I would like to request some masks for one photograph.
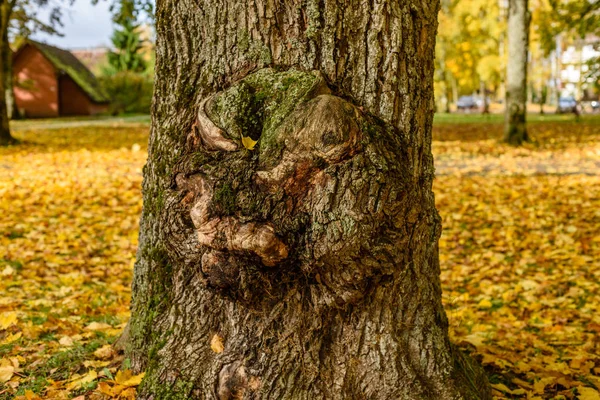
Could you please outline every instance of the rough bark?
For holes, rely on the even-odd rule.
[[[157,48],[156,81],[148,162],[144,171],[144,205],[133,287],[132,314],[127,352],[135,369],[147,373],[138,395],[142,399],[190,398],[251,399],[490,399],[487,381],[480,368],[452,347],[447,334],[447,320],[442,306],[437,243],[441,231],[431,186],[434,173],[430,147],[433,110],[433,59],[438,2],[403,1],[301,1],[169,0],[157,3]]]
[[[3,0],[0,4],[0,147],[14,143],[15,139],[10,134],[8,109],[5,95],[6,91],[6,77],[10,75],[10,60],[11,54],[9,45],[8,34],[9,23],[12,10],[12,2],[7,0]]]
[[[529,30],[530,14],[528,10],[528,0],[509,0],[508,21],[507,29],[508,35],[508,59],[506,81],[506,96],[505,129],[504,141],[513,145],[520,145],[524,142],[529,141],[526,124],[527,82],[527,64],[529,40]]]

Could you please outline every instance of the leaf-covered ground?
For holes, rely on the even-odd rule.
[[[600,346],[600,125],[594,120],[575,123],[560,121],[532,123],[531,132],[539,142],[518,150],[497,144],[502,128],[499,123],[480,120],[476,123],[441,123],[434,130],[437,177],[435,184],[437,203],[445,225],[440,244],[444,297],[453,340],[485,365],[497,398],[534,399],[600,399]],[[87,122],[77,121],[19,123],[16,135],[24,144],[0,152],[0,399],[133,398],[141,376],[132,376],[126,360],[110,346],[126,322],[141,203],[141,170],[146,158],[147,124],[139,120]]]
[[[98,388],[98,381],[107,381],[101,388],[123,386],[119,394],[124,398],[132,397],[134,384],[127,372],[121,372],[117,378],[117,367],[123,361],[109,346],[127,321],[131,277],[137,242],[137,229],[141,206],[140,192],[141,172],[146,157],[147,125],[110,125],[103,127],[89,126],[64,129],[53,127],[47,130],[18,131],[16,135],[25,144],[8,149],[0,149],[0,332],[0,399],[12,399],[16,394],[28,399],[44,398],[53,399],[77,397]]]

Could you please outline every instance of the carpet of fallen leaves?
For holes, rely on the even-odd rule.
[[[434,186],[444,229],[440,244],[444,300],[448,314],[452,339],[484,365],[498,399],[565,399],[600,400],[600,160],[600,125],[583,121],[579,123],[532,124],[531,131],[538,142],[517,150],[497,143],[502,127],[496,124],[447,124],[434,129],[437,176]],[[0,151],[0,346],[0,399],[78,399],[133,398],[142,375],[132,376],[127,360],[110,346],[127,321],[132,269],[136,249],[138,220],[141,210],[141,170],[146,158],[147,124],[52,125],[48,130],[39,122],[28,130],[26,124],[15,134],[25,144]]]
[[[120,356],[110,346],[128,319],[131,276],[137,242],[138,219],[141,212],[141,169],[146,159],[147,125],[129,125],[21,131],[14,134],[25,143],[9,149],[0,149],[0,323],[0,399],[35,399],[39,398],[58,399],[89,395],[100,399],[105,392],[133,399],[140,377],[133,377]]]

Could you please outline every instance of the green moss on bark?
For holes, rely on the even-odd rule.
[[[159,381],[157,375],[147,374],[138,391],[142,393],[153,393],[155,399],[166,400],[187,400],[194,397],[192,394],[194,387],[194,383],[186,381],[180,379],[171,385]]]
[[[237,208],[236,205],[236,194],[229,183],[224,183],[215,190],[214,199],[216,206],[220,208],[220,212],[225,215],[233,215]]]
[[[209,106],[207,110],[209,117],[225,130],[228,135],[234,139],[240,140],[242,136],[250,137],[258,141],[257,148],[261,148],[261,153],[276,154],[277,139],[277,129],[288,115],[301,103],[309,99],[314,89],[322,83],[321,78],[313,73],[301,71],[293,69],[281,71],[266,67],[252,74],[222,93],[218,94]]]
[[[148,287],[142,292],[148,295],[144,298],[137,298],[133,308],[138,308],[138,312],[133,313],[129,323],[130,335],[130,340],[127,344],[126,353],[128,354],[132,349],[147,348],[143,343],[157,343],[156,335],[153,331],[155,319],[166,309],[169,299],[170,290],[172,282],[172,266],[169,260],[166,250],[161,246],[142,248],[142,257],[156,267],[152,269],[160,275],[152,281],[155,284]],[[150,348],[148,354],[148,359],[152,359],[151,354],[154,349]]]

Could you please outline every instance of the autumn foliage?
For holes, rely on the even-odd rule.
[[[600,331],[600,175],[600,125],[595,119],[581,122],[533,123],[529,131],[538,142],[517,150],[498,143],[502,124],[442,124],[434,129],[436,168],[435,193],[444,228],[440,246],[444,298],[453,340],[483,363],[498,399],[600,399],[600,363],[598,335]],[[123,354],[111,346],[129,318],[130,283],[137,242],[138,219],[141,212],[141,172],[146,158],[147,124],[106,122],[96,126],[76,121],[63,124],[21,123],[14,135],[25,142],[17,147],[0,149],[0,355],[0,399],[84,399],[133,398],[143,375],[133,375]],[[219,348],[218,337],[206,338],[213,348]]]

